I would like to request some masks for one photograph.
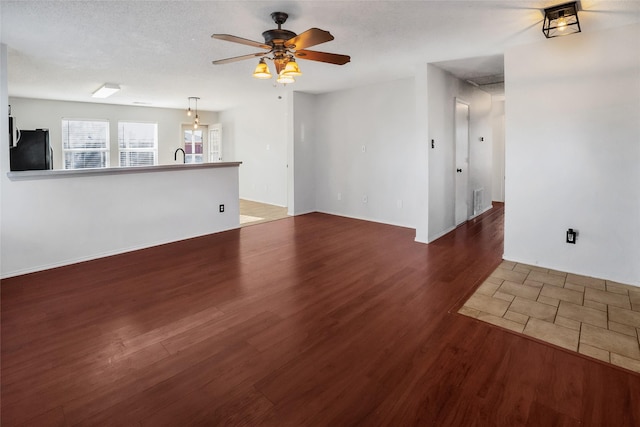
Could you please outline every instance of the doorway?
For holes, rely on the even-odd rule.
[[[277,206],[248,200],[240,199],[240,226],[242,227],[276,220],[286,218],[289,216],[286,207]]]
[[[208,162],[222,162],[222,128],[221,124],[214,124],[209,127],[209,137]]]
[[[207,142],[208,130],[208,126],[205,125],[201,125],[195,130],[192,125],[182,125],[182,132],[185,155],[185,163],[204,163],[204,149]]]
[[[469,194],[468,189],[469,169],[469,104],[457,98],[455,100],[455,124],[454,128],[455,134],[455,225],[457,226],[465,222],[469,217]]]

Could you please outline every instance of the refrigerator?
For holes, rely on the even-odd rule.
[[[38,129],[34,130],[21,130],[19,138],[16,145],[10,148],[10,171],[41,170],[52,169],[53,157],[53,152],[50,146],[49,135],[48,129]]]

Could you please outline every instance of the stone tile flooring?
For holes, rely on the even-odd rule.
[[[240,207],[240,225],[243,227],[276,220],[286,218],[288,217],[288,208],[263,203],[240,199],[239,209]]]
[[[505,261],[478,288],[458,312],[464,315],[502,327],[640,373],[640,288],[605,280],[565,273],[517,263]]]

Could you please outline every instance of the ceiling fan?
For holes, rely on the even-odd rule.
[[[259,42],[227,34],[213,34],[211,38],[228,41],[265,49],[266,51],[212,61],[214,65],[225,64],[256,57],[262,57],[253,75],[257,78],[272,78],[264,59],[269,59],[274,62],[278,76],[278,83],[291,83],[295,80],[292,77],[302,75],[294,59],[296,58],[340,65],[350,62],[350,56],[338,54],[308,50],[306,48],[330,41],[335,38],[328,32],[317,28],[312,28],[298,35],[291,31],[282,28],[288,17],[288,13],[280,12],[274,12],[270,15],[279,28],[262,32],[264,42]]]

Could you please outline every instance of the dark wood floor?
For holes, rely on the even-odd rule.
[[[392,426],[521,426],[640,426],[640,376],[535,341],[455,313],[467,295],[499,264],[502,252],[503,207],[499,206],[428,246],[413,242],[414,230],[321,214],[310,214],[2,281],[1,285],[2,379],[2,425],[146,425]]]

